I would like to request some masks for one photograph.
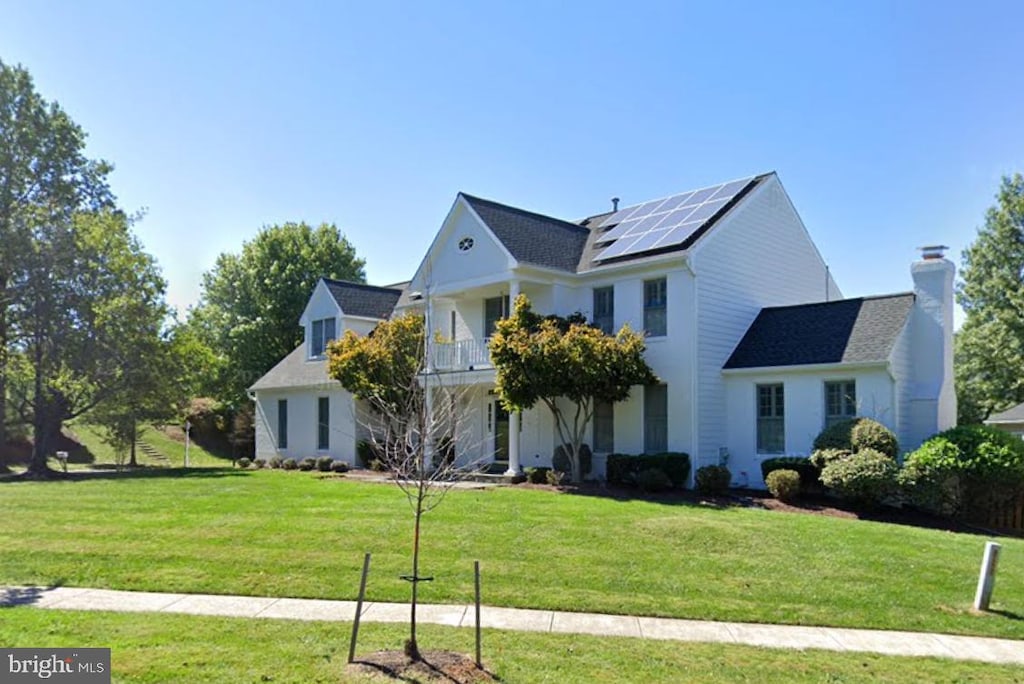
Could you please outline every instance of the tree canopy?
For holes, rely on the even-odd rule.
[[[113,200],[106,179],[111,167],[106,162],[93,160],[84,155],[85,134],[56,103],[48,102],[39,95],[28,71],[21,67],[9,65],[0,60],[0,246],[0,403],[0,450],[7,441],[7,428],[23,420],[8,410],[9,382],[16,360],[11,357],[15,342],[13,338],[19,295],[17,288],[24,286],[26,265],[39,250],[40,227],[49,223],[68,223],[75,212],[111,206]]]
[[[320,276],[365,283],[364,261],[356,256],[355,249],[333,224],[322,224],[315,228],[305,223],[286,223],[263,228],[253,240],[244,243],[240,254],[223,253],[219,256],[213,269],[204,275],[201,303],[190,312],[189,323],[199,339],[209,346],[219,360],[219,375],[215,395],[222,401],[235,405],[247,402],[244,391],[298,345],[304,336],[298,321]]]
[[[1024,401],[1024,176],[1003,177],[994,205],[986,212],[984,225],[979,229],[975,240],[964,252],[957,295],[958,301],[966,313],[966,319],[955,340],[955,367],[960,423],[978,423],[993,413]]]
[[[503,404],[509,411],[524,411],[541,402],[552,412],[560,440],[568,447],[573,480],[580,480],[580,453],[586,429],[593,417],[595,401],[613,403],[627,399],[633,386],[657,383],[657,379],[644,359],[645,345],[643,335],[624,326],[614,337],[587,323],[585,317],[578,313],[568,317],[542,316],[534,312],[525,294],[516,298],[511,317],[498,321],[490,343],[491,358],[497,373],[496,387]],[[559,402],[560,398],[572,404],[568,408]]]

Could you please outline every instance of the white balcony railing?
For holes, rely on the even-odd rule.
[[[433,345],[434,369],[444,371],[472,370],[491,367],[490,353],[488,347],[489,339],[473,339],[453,342],[435,342]]]

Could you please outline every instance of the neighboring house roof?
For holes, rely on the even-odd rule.
[[[590,233],[588,229],[573,223],[512,207],[466,194],[460,193],[466,201],[511,254],[519,262],[571,272],[575,272]]]
[[[327,361],[323,359],[307,360],[305,343],[302,343],[248,389],[252,391],[259,391],[273,389],[319,386],[337,382],[328,378],[327,369]]]
[[[345,315],[384,319],[389,318],[402,293],[402,289],[397,287],[382,287],[326,278],[322,279]]]
[[[1018,405],[999,413],[991,415],[988,419],[984,421],[986,424],[1007,423],[1024,423],[1024,402]]]
[[[808,365],[813,364],[886,362],[912,308],[915,296],[911,293],[895,294],[762,309],[724,366],[729,369]]]

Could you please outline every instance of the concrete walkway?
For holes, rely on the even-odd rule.
[[[498,629],[747,645],[773,648],[816,649],[907,656],[928,656],[1006,664],[1024,664],[1024,641],[927,633],[703,621],[492,607],[481,607],[481,626]],[[136,592],[81,588],[1,587],[0,607],[28,605],[46,609],[176,613],[234,617],[334,621],[352,621],[357,602],[324,600],[214,595]],[[456,627],[473,627],[475,614],[472,605],[419,604],[418,619],[425,623]],[[364,602],[362,620],[366,622],[406,622],[409,616],[408,604]]]

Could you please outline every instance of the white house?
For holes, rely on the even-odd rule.
[[[470,427],[457,450],[460,460],[486,458],[510,473],[532,465],[549,465],[558,442],[550,414],[544,407],[509,416],[494,395],[495,372],[489,361],[487,339],[518,293],[526,294],[540,313],[581,313],[609,332],[625,324],[647,333],[647,360],[662,383],[635,389],[627,401],[598,408],[590,432],[597,477],[603,473],[603,457],[610,453],[687,452],[696,467],[726,460],[738,484],[761,485],[759,461],[774,454],[808,454],[813,437],[829,422],[850,415],[869,415],[892,427],[906,450],[955,422],[951,347],[953,265],[934,249],[912,267],[913,293],[844,300],[776,174],[770,173],[690,191],[573,221],[557,219],[460,193],[410,282],[384,289],[323,280],[317,287],[301,320],[307,341],[251,388],[258,407],[257,456],[328,454],[352,462],[357,434],[351,398],[326,376],[322,340],[349,328],[365,333],[378,320],[412,308],[423,310],[434,333],[429,364],[445,382],[464,386]],[[324,429],[320,414],[328,422],[328,449],[315,449]],[[355,305],[373,292],[374,307]],[[313,324],[334,317],[334,327]]]
[[[988,425],[1001,429],[1024,439],[1024,403],[1012,407],[1004,411],[992,415],[983,422]]]

